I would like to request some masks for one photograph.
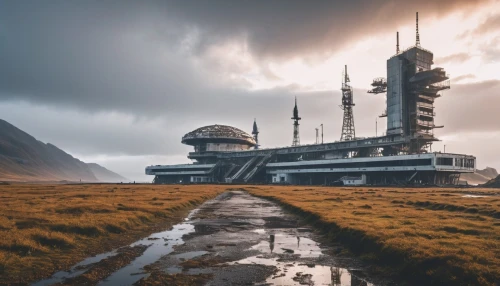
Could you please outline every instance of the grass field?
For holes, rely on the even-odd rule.
[[[219,186],[169,186],[147,185],[101,185],[97,184],[83,185],[0,185],[0,284],[8,282],[20,282],[25,283],[49,276],[56,270],[65,269],[86,257],[125,245],[156,230],[165,229],[170,224],[180,222],[190,209],[208,199],[212,198],[227,188]]]
[[[343,188],[280,186],[238,186],[257,196],[265,197],[278,202],[291,211],[308,218],[311,223],[326,232],[330,238],[341,242],[380,272],[402,275],[405,279],[423,285],[434,284],[491,285],[500,284],[500,190],[489,189],[391,188]],[[178,222],[195,206],[234,186],[201,185],[185,186],[131,185],[19,185],[0,185],[0,284],[7,282],[28,282],[46,277],[56,270],[65,269],[86,257],[128,244],[156,230],[163,230],[171,224]],[[486,195],[486,197],[463,197],[470,193]]]
[[[351,251],[358,254],[373,265],[383,265],[378,270],[402,275],[408,280],[424,285],[432,284],[439,285],[457,284],[464,285],[500,285],[500,191],[493,189],[387,188],[345,188],[260,186],[256,187],[243,187],[253,194],[280,202],[291,210],[309,218],[317,226],[328,232],[331,238],[348,245]],[[463,197],[470,193],[487,195],[487,197]]]

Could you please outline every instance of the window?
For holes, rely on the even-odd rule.
[[[436,163],[436,165],[453,166],[453,158],[450,158],[438,157]]]

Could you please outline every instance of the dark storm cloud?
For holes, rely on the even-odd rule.
[[[445,14],[459,7],[478,4],[485,1],[453,0],[408,2],[386,1],[315,1],[313,5],[306,1],[238,1],[215,1],[154,1],[146,2],[124,1],[6,1],[0,2],[0,100],[25,100],[39,104],[55,105],[94,111],[113,110],[134,113],[141,116],[154,116],[166,113],[183,115],[193,110],[206,108],[214,103],[231,106],[220,101],[247,92],[214,85],[210,65],[204,71],[196,63],[196,59],[202,58],[207,47],[218,45],[232,39],[242,39],[247,41],[253,56],[257,58],[270,57],[282,58],[303,53],[331,53],[362,36],[394,29],[395,25],[412,22],[416,9],[421,12],[422,18]],[[189,33],[195,33],[188,42]]]
[[[244,34],[248,38],[251,47],[256,55],[278,57],[293,55],[297,53],[311,53],[332,52],[352,41],[366,35],[376,35],[382,32],[395,31],[397,25],[413,23],[416,11],[419,11],[422,19],[443,15],[458,8],[472,7],[489,1],[476,0],[404,1],[373,0],[331,1],[316,1],[312,2],[299,0],[273,1],[239,1],[237,5],[231,0],[198,1],[195,5],[190,5],[185,1],[176,1],[171,7],[179,17],[180,21],[194,24],[208,34],[201,43],[201,47],[212,44],[222,38],[234,37],[239,34]]]

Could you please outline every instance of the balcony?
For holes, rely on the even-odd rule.
[[[436,116],[436,112],[432,112],[421,110],[417,110],[416,114],[419,116],[424,116],[431,117]]]
[[[434,108],[433,104],[425,103],[421,102],[417,102],[417,107],[419,108],[423,108],[433,110]]]

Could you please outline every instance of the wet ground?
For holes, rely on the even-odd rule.
[[[335,285],[356,286],[385,284],[366,275],[362,265],[354,259],[338,254],[343,253],[342,247],[319,243],[321,237],[313,232],[307,225],[303,225],[297,217],[286,213],[276,204],[250,195],[242,191],[235,190],[223,194],[192,211],[184,223],[175,225],[171,230],[153,234],[129,246],[148,245],[131,262],[97,283],[99,285],[110,285],[155,284],[160,276],[171,282],[163,284],[175,285],[177,281],[189,281],[177,284],[184,285]],[[55,283],[68,282],[67,277],[73,279],[117,255],[117,250],[79,263],[69,271],[56,273],[51,279],[40,281],[35,285],[51,285]]]

